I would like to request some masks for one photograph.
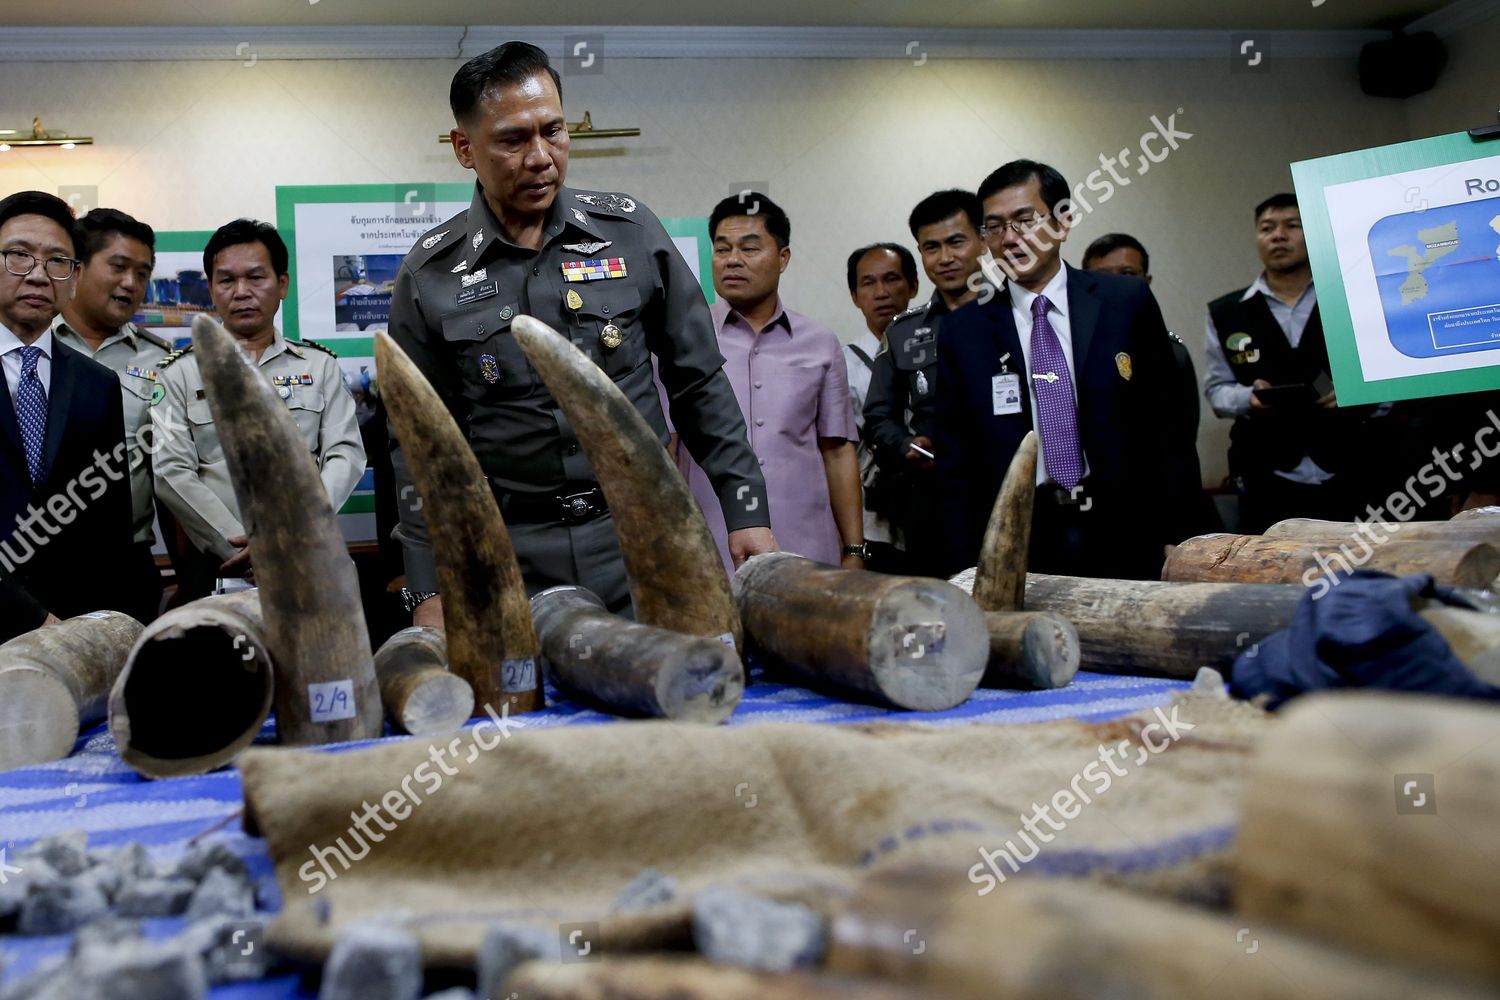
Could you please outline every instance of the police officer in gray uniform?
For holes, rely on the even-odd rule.
[[[977,276],[984,247],[979,232],[980,205],[971,191],[947,190],[930,195],[916,206],[909,217],[909,227],[919,246],[924,270],[937,289],[928,303],[895,316],[886,330],[886,348],[875,357],[864,412],[864,433],[878,464],[877,487],[882,511],[899,526],[905,542],[905,572],[937,576],[941,570],[937,535],[941,530],[935,505],[933,443],[936,414],[937,340],[944,315],[977,298]]]
[[[465,433],[498,499],[529,589],[572,583],[590,588],[614,611],[630,606],[623,562],[605,500],[573,429],[516,343],[509,326],[517,315],[531,315],[561,332],[607,372],[666,444],[668,435],[653,376],[653,354],[679,437],[711,477],[725,515],[735,562],[773,548],[764,482],[717,346],[710,313],[697,282],[654,214],[629,196],[564,187],[569,139],[560,99],[560,81],[542,49],[511,41],[466,63],[453,78],[449,99],[457,124],[451,133],[458,162],[478,175],[471,207],[426,234],[408,255],[396,280],[389,332],[434,386]],[[441,627],[441,600],[426,526],[400,446],[392,440],[408,588],[404,598],[417,623]]]

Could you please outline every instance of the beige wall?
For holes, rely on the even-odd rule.
[[[1260,76],[1232,74],[1228,61],[1000,61],[728,60],[614,60],[599,75],[564,79],[570,117],[590,108],[597,126],[640,126],[641,138],[574,146],[571,183],[630,192],[662,215],[704,214],[739,181],[764,180],[792,218],[794,256],[782,290],[789,304],[851,337],[861,320],[848,301],[843,262],[852,247],[877,240],[909,240],[904,218],[917,199],[942,186],[975,186],[995,165],[1022,154],[1052,162],[1076,183],[1097,167],[1099,154],[1137,146],[1151,119],[1181,110],[1176,124],[1194,137],[1082,222],[1066,256],[1076,263],[1087,241],[1112,229],[1133,232],[1152,249],[1156,290],[1168,320],[1201,358],[1203,306],[1209,298],[1249,282],[1257,271],[1249,211],[1262,196],[1291,187],[1289,161],[1401,140],[1410,134],[1405,105],[1361,96],[1351,60],[1281,60]],[[0,118],[20,121],[41,110],[49,124],[96,136],[97,145],[73,151],[16,151],[0,156],[0,190],[97,184],[102,203],[131,211],[161,229],[209,229],[239,214],[273,218],[275,185],[466,180],[436,133],[447,128],[446,90],[457,61],[0,64]],[[1200,442],[1207,482],[1221,479],[1227,425],[1206,412]],[[1475,45],[1466,73],[1483,73]],[[1482,115],[1478,108],[1449,123],[1454,128]]]
[[[1449,52],[1449,63],[1434,90],[1404,102],[1410,135],[1415,138],[1444,134],[1496,123],[1500,107],[1500,15],[1473,26],[1446,40]]]

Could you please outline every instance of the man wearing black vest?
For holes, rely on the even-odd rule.
[[[1282,518],[1301,517],[1348,520],[1361,513],[1350,449],[1353,427],[1364,413],[1339,409],[1329,374],[1329,363],[1296,195],[1279,193],[1259,205],[1255,211],[1258,253],[1265,269],[1252,285],[1210,302],[1207,326],[1205,394],[1216,415],[1234,419],[1229,454],[1230,474],[1241,497],[1239,531],[1256,534]]]

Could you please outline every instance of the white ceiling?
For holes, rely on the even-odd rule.
[[[1450,0],[948,0],[944,2],[898,3],[887,0],[760,0],[754,3],[716,4],[691,0],[570,0],[566,5],[480,2],[469,0],[209,0],[71,0],[65,5],[7,4],[2,26],[175,26],[257,26],[555,24],[560,13],[578,25],[739,25],[1074,29],[1225,29],[1331,30],[1396,27],[1450,5]],[[1457,0],[1470,7],[1475,0]]]

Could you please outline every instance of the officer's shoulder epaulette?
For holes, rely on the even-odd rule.
[[[338,356],[335,351],[325,345],[310,339],[304,338],[299,341],[301,345],[307,347],[323,352],[336,359]]]
[[[583,206],[590,214],[636,221],[638,210],[645,210],[632,197],[616,192],[580,191],[570,191],[572,199]]]
[[[422,236],[407,254],[407,264],[414,269],[451,248],[460,245],[467,230],[467,208],[464,211],[430,230]]]
[[[190,343],[182,348],[170,352],[155,365],[158,370],[165,369],[193,350],[193,344]]]
[[[889,322],[888,326],[892,326],[897,323],[904,321],[913,317],[922,316],[926,311],[927,307],[925,303],[923,305],[910,308],[894,316]]]
[[[147,343],[168,352],[172,351],[172,346],[170,342],[156,334],[143,328],[135,328],[136,335]]]

